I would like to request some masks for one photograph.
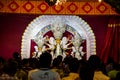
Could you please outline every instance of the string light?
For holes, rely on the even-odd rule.
[[[55,5],[60,5],[64,4],[67,0],[57,0]]]
[[[102,0],[98,0],[98,2],[102,2]]]

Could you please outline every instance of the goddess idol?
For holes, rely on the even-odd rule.
[[[51,25],[51,29],[53,33],[54,38],[55,36],[56,44],[56,48],[55,55],[57,58],[58,55],[62,55],[62,50],[60,45],[62,36],[63,36],[64,31],[65,33],[66,28],[65,24],[61,22],[57,21],[59,22],[56,22],[52,24]]]

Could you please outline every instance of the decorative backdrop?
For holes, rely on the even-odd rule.
[[[21,37],[23,34],[26,28],[31,21],[37,17],[41,15],[28,14],[30,15],[26,14],[0,14],[0,38],[1,36],[0,43],[0,56],[6,58],[4,59],[8,59],[12,57],[12,53],[14,52],[18,52],[21,53],[21,43],[22,37]],[[90,25],[96,37],[96,49],[97,55],[100,55],[102,50],[100,49],[102,49],[104,45],[103,41],[105,38],[106,33],[107,29],[108,22],[110,17],[115,15],[108,16],[104,15],[100,16],[92,15],[79,15],[79,17],[80,17]],[[118,17],[117,15],[116,17]]]
[[[117,14],[113,8],[109,5],[103,2],[99,3],[101,2],[67,2],[61,5],[58,5],[50,6],[44,1],[31,1],[23,0],[25,1],[21,0],[0,0],[0,13],[20,13],[29,14],[27,13],[32,14],[69,14],[84,15],[117,15]]]
[[[72,34],[76,33],[77,31],[81,37],[81,39],[87,40],[86,41],[86,50],[87,54],[86,55],[86,59],[88,59],[90,55],[96,54],[96,41],[94,33],[90,26],[83,20],[78,16],[70,16],[60,15],[54,16],[56,15],[52,16],[54,15],[42,15],[44,16],[40,16],[36,18],[31,22],[29,24],[26,28],[24,32],[22,37],[21,50],[21,57],[24,58],[28,58],[32,55],[30,55],[31,52],[30,51],[31,47],[33,47],[31,43],[31,40],[36,39],[36,37],[37,37],[39,41],[37,41],[41,44],[43,44],[39,42],[40,40],[41,38],[42,40],[41,36],[42,36],[52,29],[53,27],[53,26],[51,27],[47,25],[53,24],[51,25],[56,25],[58,23],[60,24],[56,26],[59,26],[59,28],[62,23],[69,25],[69,26],[70,27],[66,26],[68,28],[64,29]],[[61,35],[57,33],[53,36],[55,37],[55,35]],[[59,31],[59,32],[63,33],[60,31]],[[77,46],[79,45],[74,45]],[[57,31],[56,29],[55,31]],[[50,32],[49,34],[51,34]],[[79,44],[78,42],[77,44]],[[46,26],[48,27],[45,27]],[[63,30],[63,27],[62,28]],[[75,38],[75,35],[74,36]]]

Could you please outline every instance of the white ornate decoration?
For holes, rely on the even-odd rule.
[[[81,59],[80,52],[79,53],[79,48],[81,44],[83,39],[81,37],[77,32],[76,30],[74,36],[72,43],[73,41],[73,44],[75,48],[75,53],[76,51],[75,56],[76,58]]]
[[[78,16],[61,15],[42,15],[44,16],[40,16],[35,19],[29,24],[25,30],[24,34],[23,32],[21,47],[21,55],[22,59],[25,58],[29,58],[30,56],[31,38],[32,39],[37,39],[36,37],[36,35],[38,35],[37,37],[42,37],[40,36],[44,34],[48,31],[51,30],[51,26],[50,28],[51,23],[54,23],[55,25],[55,22],[57,26],[58,24],[56,23],[59,23],[61,21],[65,27],[65,25],[70,26],[71,27],[66,27],[66,30],[72,33],[73,34],[75,30],[81,37],[81,38],[86,40],[87,56],[86,55],[87,59],[91,56],[90,55],[96,54],[96,42],[94,34],[90,26],[83,20]]]

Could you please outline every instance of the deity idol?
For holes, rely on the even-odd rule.
[[[67,54],[66,55],[66,50],[72,49],[72,47],[68,47],[72,44],[72,42],[69,37],[64,36],[62,39],[60,44],[63,51],[63,56],[64,58]]]
[[[32,58],[36,58],[38,54],[39,49],[38,51],[38,46],[34,46],[35,51],[31,54],[33,55]]]
[[[83,56],[87,53],[83,51],[83,46],[80,46],[79,51],[81,55],[82,58]]]
[[[66,28],[65,24],[64,24],[60,22],[56,22],[56,23],[51,24],[51,29],[55,38],[56,42],[56,51],[55,52],[56,56],[61,55],[62,55],[62,51],[60,45],[61,39],[63,35],[63,33],[64,33]]]
[[[75,33],[74,37],[72,41],[73,41],[73,46],[74,44],[73,50],[74,56],[80,60],[82,58],[80,52],[79,51],[82,39],[80,35],[76,32]]]
[[[45,49],[48,50],[50,50],[50,52],[53,57],[53,60],[55,58],[54,49],[55,51],[56,42],[54,38],[55,37],[50,37],[49,39],[47,35],[46,38],[47,41],[45,41],[45,45],[47,45],[49,47]]]
[[[35,50],[38,51],[36,55],[36,59],[37,58],[41,55],[44,50],[43,51],[44,48],[43,47],[44,41],[45,43],[45,39],[41,34],[33,40],[36,42],[37,46],[36,48],[35,46]]]

